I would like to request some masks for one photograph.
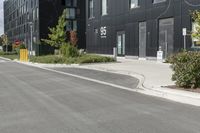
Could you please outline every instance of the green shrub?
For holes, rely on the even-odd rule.
[[[23,44],[22,43],[19,47],[19,49],[26,49],[26,46]]]
[[[189,88],[195,88],[200,87],[200,52],[181,52],[171,57],[170,62],[172,64],[172,68],[174,72],[173,77],[172,75],[172,80],[175,81],[176,81],[176,85],[180,87]]]
[[[78,62],[81,64],[86,63],[103,63],[110,62],[114,62],[114,58],[102,56],[95,55],[89,54],[85,54],[87,55],[83,55],[80,57]]]
[[[16,55],[17,53],[15,51],[11,52],[6,52],[8,53],[1,51],[0,50],[0,55]]]
[[[66,43],[62,45],[60,49],[61,54],[66,57],[68,58],[73,57],[78,57],[79,56],[79,52],[77,48],[73,46],[69,43]]]
[[[4,55],[5,53],[2,51],[0,51],[0,55]]]
[[[46,56],[34,56],[30,58],[31,63],[32,62],[43,63],[52,64],[53,63],[57,64],[59,64],[57,63],[62,64],[66,62],[66,58],[65,58],[61,56],[50,55]]]
[[[114,59],[109,57],[105,57],[96,55],[84,55],[77,57],[71,57],[59,56],[53,55],[50,55],[46,56],[35,56],[34,58],[34,56],[30,58],[30,61],[33,62],[39,63],[56,64],[76,64],[91,63],[110,62],[114,62]]]

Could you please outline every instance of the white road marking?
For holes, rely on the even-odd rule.
[[[3,63],[7,61],[1,60],[0,59],[0,63]]]

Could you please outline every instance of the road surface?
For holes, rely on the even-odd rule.
[[[129,91],[77,78],[38,68],[27,66],[13,62],[0,59],[0,133],[200,133],[200,108],[198,107],[182,104],[158,98],[152,97]],[[137,84],[137,80],[133,78],[133,83]],[[123,80],[124,76],[120,75],[118,76],[122,76],[121,80]]]

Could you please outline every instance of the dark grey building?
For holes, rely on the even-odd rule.
[[[43,39],[48,38],[48,35],[49,31],[48,27],[54,27],[57,23],[59,17],[62,13],[64,9],[68,9],[68,14],[66,17],[67,21],[68,20],[69,25],[70,26],[66,27],[66,31],[73,30],[77,30],[78,32],[78,37],[80,38],[78,44],[79,48],[85,48],[85,3],[80,0],[5,0],[4,3],[4,20],[5,32],[8,36],[9,40],[12,42],[19,41],[24,42],[27,46],[30,51],[31,47],[31,30],[30,25],[32,22],[33,26],[33,44],[32,48],[33,50],[37,55],[46,54],[52,53],[55,49],[47,45],[37,45],[40,44],[40,40]],[[83,36],[82,38],[80,37]]]
[[[193,25],[192,19],[190,13],[192,11],[200,8],[200,0],[86,0],[87,6],[86,4],[87,15],[86,30],[87,50],[88,52],[104,54],[112,54],[113,50],[113,47],[117,47],[118,51],[117,52],[119,56],[127,56],[139,58],[147,58],[156,57],[157,52],[160,47],[164,51],[165,56],[178,51],[184,47],[184,41],[182,33],[182,28],[187,28],[188,33],[191,33]],[[186,38],[187,46],[188,49],[193,47],[197,48],[200,47],[194,44],[189,34]]]

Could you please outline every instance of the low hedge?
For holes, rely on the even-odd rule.
[[[99,55],[84,54],[86,55],[82,55],[78,57],[69,57],[54,55],[43,56],[39,56],[31,57],[30,60],[32,62],[39,63],[56,64],[76,64],[93,63],[101,63],[110,62],[114,62],[114,59],[110,57],[98,56]]]
[[[78,61],[80,64],[87,63],[99,63],[114,62],[115,61],[114,58],[102,56],[89,54],[87,54],[82,56],[81,56]]]
[[[66,58],[62,57],[63,56],[52,55],[48,55],[46,56],[32,56],[30,59],[31,62],[40,63],[45,63],[49,64],[56,63],[54,64],[60,63],[61,63],[61,64],[66,62]]]
[[[185,52],[187,51],[183,52],[173,55],[169,60],[172,65],[172,70],[173,68],[174,73],[171,80],[176,81],[176,85],[180,87],[189,88],[199,88],[200,86],[200,52]]]
[[[3,55],[17,55],[17,53],[15,52],[6,52],[8,53],[1,51],[0,52],[0,56]]]

